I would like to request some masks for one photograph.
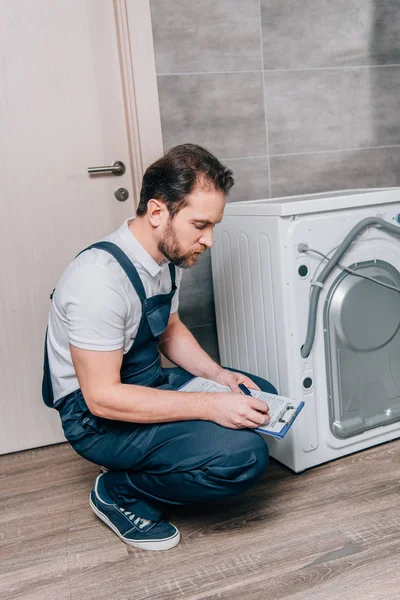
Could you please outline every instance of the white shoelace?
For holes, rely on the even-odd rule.
[[[151,523],[151,521],[140,517],[135,515],[135,514],[120,507],[119,506],[120,511],[130,519],[140,529],[144,528],[147,525]]]

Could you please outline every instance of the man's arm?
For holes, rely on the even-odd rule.
[[[120,372],[123,356],[123,350],[109,351],[100,351],[84,350],[70,345],[71,355],[81,390],[90,411],[95,415],[108,419],[139,423],[158,423],[197,419],[213,421],[223,426],[236,429],[243,428],[255,428],[268,422],[268,409],[265,403],[256,398],[234,393],[214,393],[169,391],[121,383]]]
[[[170,315],[167,327],[160,339],[159,349],[169,360],[193,375],[215,380],[223,369],[203,350],[187,327],[183,324],[178,315],[177,311]]]
[[[175,312],[170,315],[168,325],[160,340],[159,349],[167,358],[180,367],[184,369],[193,375],[203,377],[214,380],[221,384],[230,387],[235,393],[241,393],[238,384],[242,383],[248,387],[254,389],[259,389],[257,385],[250,379],[243,374],[230,371],[222,367],[218,364],[203,350],[189,330],[179,319],[178,312]]]

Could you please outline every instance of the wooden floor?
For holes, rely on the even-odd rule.
[[[189,600],[212,599],[249,600],[289,598],[293,600],[400,600],[400,439],[321,466],[297,476],[277,463],[272,464],[264,479],[248,493],[217,506],[176,510],[169,517],[182,531],[182,540],[179,546],[167,552],[141,551],[127,546],[90,511],[87,497],[99,468],[81,458],[66,444],[0,457],[0,543],[0,599],[5,600],[137,600],[142,599]]]

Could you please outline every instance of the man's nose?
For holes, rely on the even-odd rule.
[[[211,230],[210,232],[204,233],[203,234],[199,241],[202,244],[209,248],[211,248],[213,244],[213,233]]]

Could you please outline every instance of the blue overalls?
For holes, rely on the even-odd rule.
[[[104,475],[104,482],[109,494],[118,505],[148,520],[160,520],[166,506],[217,500],[245,491],[262,476],[268,464],[268,448],[262,437],[252,430],[233,430],[209,421],[196,420],[151,424],[139,424],[99,418],[90,413],[80,389],[73,391],[54,405],[46,343],[42,393],[45,404],[59,410],[65,435],[76,452],[91,462],[107,467],[110,471]],[[193,376],[181,368],[162,368],[158,350],[159,338],[166,328],[169,318],[172,298],[176,290],[174,264],[169,265],[172,287],[169,293],[146,298],[144,287],[135,267],[119,247],[109,242],[99,242],[86,249],[97,248],[109,252],[124,270],[140,299],[142,306],[142,315],[135,341],[123,358],[121,370],[121,381],[125,383],[175,391]],[[251,379],[264,391],[276,393],[275,388],[265,380],[250,374]]]

